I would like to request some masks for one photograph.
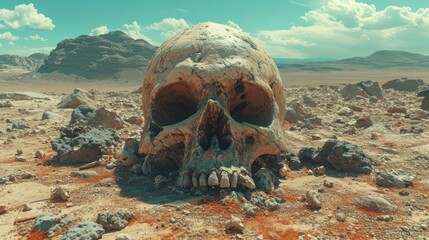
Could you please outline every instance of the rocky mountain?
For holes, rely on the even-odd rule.
[[[24,57],[12,55],[0,55],[0,71],[2,70],[13,69],[17,69],[25,71],[36,71],[44,62],[48,55],[40,53],[35,53],[27,57]]]
[[[73,39],[67,39],[58,43],[56,48],[50,54],[43,65],[38,70],[39,73],[51,73],[56,72],[66,74],[71,74],[87,78],[103,78],[110,77],[126,69],[138,69],[143,71],[157,48],[146,41],[141,39],[135,40],[128,36],[123,31],[115,31],[99,36],[93,36],[83,35]]]
[[[401,51],[380,50],[366,57],[356,57],[344,59],[336,61],[328,61],[300,63],[284,64],[279,64],[279,68],[289,70],[319,71],[333,71],[354,70],[377,69],[387,69],[408,70],[429,69],[429,56]]]

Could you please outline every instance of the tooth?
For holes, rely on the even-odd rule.
[[[238,177],[238,184],[239,184],[246,188],[250,189],[254,189],[256,188],[255,184],[253,180],[250,176],[246,175],[245,175],[242,173],[240,173]]]
[[[203,173],[205,172],[201,173],[199,180],[199,186],[202,187],[206,187],[207,185],[207,178],[205,173]]]
[[[231,180],[231,185],[230,183],[231,188],[236,188],[237,186],[238,176],[237,172],[233,172]]]
[[[192,177],[192,183],[193,187],[198,187],[198,180],[197,173],[195,172],[193,172]]]
[[[229,188],[230,186],[230,181],[228,175],[228,173],[224,171],[221,172],[220,188]]]
[[[217,173],[214,171],[212,171],[209,176],[208,179],[208,185],[211,186],[218,186],[219,184],[219,180],[217,176]]]
[[[190,178],[189,174],[184,174],[183,176],[182,183],[182,187],[186,188],[190,188],[192,187],[191,176]]]

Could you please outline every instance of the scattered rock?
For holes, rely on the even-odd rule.
[[[42,120],[47,120],[58,121],[63,119],[63,117],[59,114],[47,111],[45,111],[42,116]]]
[[[334,185],[334,183],[328,180],[324,180],[323,182],[324,186],[328,188],[332,188]]]
[[[407,112],[407,108],[405,107],[389,107],[387,110],[388,113],[401,113],[406,114]]]
[[[16,151],[16,155],[20,155],[23,154],[23,150],[21,149],[17,149]]]
[[[362,81],[358,83],[354,84],[347,84],[341,91],[341,93],[344,99],[349,100],[357,97],[358,96],[365,97],[370,98],[368,97],[373,97],[376,99],[383,99],[383,96],[382,91],[378,83],[374,81],[370,80],[366,81]]]
[[[394,188],[402,188],[406,187],[413,186],[413,183],[414,177],[410,175],[400,175],[394,172],[389,172],[391,173],[380,173],[376,175],[376,182],[377,186],[381,187]]]
[[[244,212],[247,216],[251,217],[254,217],[256,215],[257,207],[251,204],[245,203],[242,208],[243,214]]]
[[[62,187],[61,186],[57,186],[52,192],[51,190],[51,195],[50,199],[53,201],[67,201],[70,197],[70,196],[69,192]]]
[[[4,101],[0,101],[0,108],[8,108],[13,106],[13,104],[10,100],[6,100]]]
[[[156,189],[158,189],[168,181],[166,177],[165,179],[165,177],[161,175],[157,175],[154,179],[153,187]]]
[[[6,213],[7,212],[6,207],[6,205],[4,204],[0,204],[0,215]]]
[[[32,231],[34,231],[47,232],[49,237],[53,237],[54,236],[61,230],[65,227],[71,224],[75,219],[71,217],[70,217],[66,214],[59,216],[58,217],[50,214],[46,214],[44,215],[40,215],[36,218],[34,223],[32,227]]]
[[[308,106],[311,107],[316,107],[317,105],[316,101],[315,101],[311,98],[306,95],[304,95],[303,98],[303,103]]]
[[[264,206],[269,210],[271,211],[275,211],[280,209],[280,205],[274,198],[270,198],[268,199],[264,202]]]
[[[428,111],[429,111],[429,96],[427,96],[422,100],[421,109]]]
[[[242,219],[236,218],[238,217],[231,216],[231,219],[225,224],[225,228],[226,232],[236,232],[243,233],[243,231],[245,227],[241,220]]]
[[[102,127],[116,129],[116,130],[124,128],[124,122],[116,113],[103,108],[96,109],[85,105],[81,105],[73,111],[69,124],[69,127],[78,127],[82,128],[93,127]]]
[[[294,103],[291,107],[287,107],[286,109],[285,118],[288,122],[292,123],[296,123],[299,121],[303,121],[310,116],[304,109],[300,103]]]
[[[19,162],[26,162],[27,160],[27,158],[23,156],[19,155],[17,156],[15,156],[15,160]]]
[[[61,240],[77,240],[75,239],[95,240],[100,239],[105,231],[101,225],[91,221],[84,221],[79,223],[75,226],[71,228],[62,236]]]
[[[51,142],[52,148],[58,153],[54,158],[55,161],[59,161],[61,163],[86,163],[96,161],[109,151],[109,148],[115,146],[117,141],[119,140],[114,130],[103,128],[93,128],[84,134],[81,129],[77,128],[72,129],[70,128],[65,128],[61,133],[60,137],[52,141]]]
[[[422,128],[418,128],[413,126],[409,129],[401,128],[400,130],[400,134],[420,134],[424,132],[424,129]]]
[[[95,108],[96,105],[93,94],[90,93],[84,90],[77,88],[75,89],[74,89],[73,93],[69,95],[60,102],[57,106],[60,108],[76,108],[81,105],[85,105],[86,106]]]
[[[425,84],[423,80],[419,79],[414,79],[400,78],[402,79],[397,79],[391,80],[383,84],[382,83],[382,88],[385,89],[393,89],[399,91],[406,91],[410,92],[415,91],[421,86]]]
[[[32,209],[32,207],[28,204],[27,203],[23,205],[22,211],[25,212],[33,210]]]
[[[308,190],[310,191],[307,191],[305,199],[306,199],[306,202],[310,208],[315,208],[317,209],[322,207],[321,197],[317,191],[313,190]]]
[[[359,106],[355,105],[349,105],[348,108],[352,109],[354,111],[358,112],[362,112],[363,110],[363,108]]]
[[[127,210],[119,210],[113,213],[109,212],[103,212],[98,214],[96,222],[102,225],[103,228],[108,231],[117,231],[122,229],[126,227],[131,219],[134,218],[134,214],[131,212]]]
[[[353,115],[353,110],[347,107],[343,107],[336,113],[340,116],[349,116]]]
[[[384,151],[386,153],[394,155],[396,155],[399,153],[394,149],[386,147],[377,147],[377,149]]]
[[[120,235],[116,236],[115,240],[133,240],[129,235],[122,233],[123,234],[118,234]]]
[[[46,155],[44,151],[42,150],[37,150],[35,153],[35,158],[40,159],[46,158],[45,157]]]
[[[367,117],[362,117],[358,119],[357,118],[355,125],[358,128],[367,128],[373,125],[373,120],[372,122],[371,118]]]
[[[337,220],[337,221],[342,222],[344,222],[346,219],[346,215],[343,213],[339,213],[335,215],[335,216]]]
[[[143,119],[140,117],[136,116],[132,116],[124,120],[127,122],[134,125],[141,126],[143,123]]]
[[[325,174],[326,172],[326,170],[324,166],[320,166],[318,167],[312,169],[314,170],[312,170],[314,175],[316,176],[320,176]]]
[[[71,175],[73,177],[87,178],[96,176],[99,174],[95,171],[89,170],[83,170],[81,171],[75,171],[71,172],[70,176]]]
[[[369,211],[378,212],[391,212],[395,210],[397,206],[395,206],[388,201],[382,197],[371,195],[366,195],[354,199],[354,203],[359,207]]]
[[[357,146],[347,142],[343,142],[331,139],[330,138],[323,146],[320,150],[315,158],[316,162],[321,162],[330,166],[339,171],[353,172],[366,173],[370,173],[372,170],[371,158],[367,155]]]
[[[286,156],[287,163],[291,170],[299,170],[301,167],[302,166],[300,158],[295,152],[290,151]]]

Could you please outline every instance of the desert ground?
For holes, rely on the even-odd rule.
[[[56,105],[76,88],[94,89],[96,105],[117,113],[121,119],[141,118],[141,93],[132,93],[143,84],[138,81],[131,81],[125,84],[110,80],[92,82],[72,81],[63,82],[43,79],[21,80],[0,79],[0,92],[31,91],[47,94],[51,99],[12,100],[13,106],[0,109],[0,179],[7,179],[0,183],[0,203],[5,209],[0,215],[0,239],[61,239],[64,234],[79,222],[86,220],[96,221],[98,213],[125,210],[132,212],[133,217],[127,220],[126,227],[119,230],[106,230],[101,239],[429,239],[429,125],[428,112],[420,109],[422,98],[417,97],[417,92],[406,92],[389,89],[383,91],[383,98],[373,102],[368,98],[344,99],[339,91],[346,84],[370,79],[382,83],[399,77],[420,78],[429,83],[429,72],[387,71],[378,70],[362,72],[280,72],[286,88],[287,106],[300,103],[306,113],[321,120],[320,124],[288,123],[284,125],[290,150],[297,153],[304,147],[322,147],[327,140],[334,139],[354,144],[371,158],[372,172],[368,174],[346,172],[326,167],[326,171],[319,172],[320,163],[304,164],[299,169],[289,170],[281,180],[279,187],[270,193],[259,191],[186,191],[175,188],[170,184],[163,185],[157,189],[153,186],[154,180],[143,175],[137,170],[117,162],[117,155],[127,138],[140,139],[141,125],[126,123],[117,133],[120,137],[119,144],[103,157],[103,163],[84,170],[78,170],[83,164],[64,165],[51,163],[56,153],[51,147],[51,143],[69,123],[73,109],[60,109]],[[58,217],[65,214],[72,219],[51,233],[35,230],[35,219],[45,213]],[[413,176],[404,186],[381,186],[375,182],[377,174],[392,172],[402,176]],[[63,202],[51,198],[51,193],[58,185],[70,194]],[[306,194],[313,189],[320,197],[321,207],[313,207]],[[357,126],[355,121],[368,116],[373,123],[363,127]],[[45,111],[56,113],[55,117],[41,120]],[[338,112],[345,107],[354,110],[345,114]],[[228,230],[230,224],[237,224],[234,230]],[[45,154],[34,157],[39,150]],[[240,219],[231,222],[232,216]]]

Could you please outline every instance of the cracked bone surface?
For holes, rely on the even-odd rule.
[[[277,165],[263,159],[281,159],[287,151],[283,123],[285,112],[285,100],[284,89],[277,67],[260,44],[244,32],[224,25],[209,22],[199,24],[188,28],[170,38],[157,50],[148,67],[143,84],[143,109],[145,124],[140,143],[139,153],[146,156],[143,166],[143,173],[152,176],[160,174],[167,176],[171,171],[177,175],[176,186],[187,188],[231,188],[254,189],[256,185],[252,176],[262,167],[278,173]]]

